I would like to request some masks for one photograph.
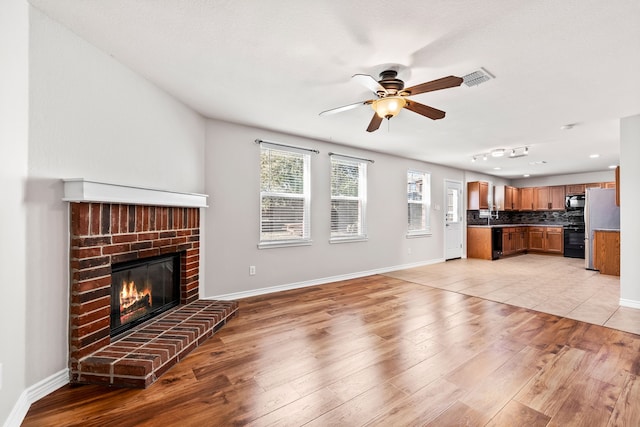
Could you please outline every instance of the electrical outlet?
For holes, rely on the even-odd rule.
[[[254,266],[249,266],[249,274],[251,275],[255,275],[256,273],[256,267]]]

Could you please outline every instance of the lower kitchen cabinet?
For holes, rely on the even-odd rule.
[[[563,248],[564,240],[562,227],[548,227],[523,226],[519,227],[502,227],[502,255],[507,256],[522,253],[529,251],[534,252],[541,252],[553,254],[563,254]],[[494,259],[493,254],[493,236],[492,228],[488,227],[467,227],[467,257],[488,260]]]
[[[527,229],[529,227],[508,227],[503,229],[503,240],[502,251],[504,256],[509,255],[526,251],[527,249],[528,234]]]
[[[492,258],[492,228],[477,228],[467,227],[467,258],[473,258],[491,260]]]
[[[528,247],[530,251],[561,254],[563,253],[563,245],[564,241],[563,234],[563,227],[529,227],[529,242]]]
[[[593,251],[593,264],[595,269],[599,270],[601,274],[615,275],[620,276],[620,235],[619,231],[600,231],[598,230],[594,232]]]

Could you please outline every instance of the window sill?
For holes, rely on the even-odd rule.
[[[362,242],[368,241],[368,237],[364,236],[360,236],[356,237],[351,237],[333,238],[329,240],[329,244],[340,243]]]
[[[312,240],[306,240],[304,241],[289,241],[267,242],[263,242],[258,244],[258,249],[267,249],[287,247],[308,246],[312,245]]]
[[[430,237],[432,236],[432,232],[430,231],[422,231],[418,232],[411,232],[406,234],[406,238],[409,239],[415,238]]]

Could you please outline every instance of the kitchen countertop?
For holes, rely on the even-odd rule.
[[[467,225],[468,228],[500,228],[523,227],[562,227],[570,224],[539,224],[502,224],[480,225]],[[614,230],[609,230],[612,231]]]
[[[596,231],[613,232],[620,232],[620,229],[618,228],[614,229],[602,228],[595,228],[591,231]]]

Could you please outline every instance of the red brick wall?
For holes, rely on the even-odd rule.
[[[110,330],[111,264],[176,252],[183,252],[181,259],[181,305],[198,300],[199,276],[199,254],[200,240],[199,229],[199,208],[147,206],[101,203],[71,203],[71,245],[70,258],[71,280],[70,311],[70,366],[73,370],[78,360],[110,344]]]

